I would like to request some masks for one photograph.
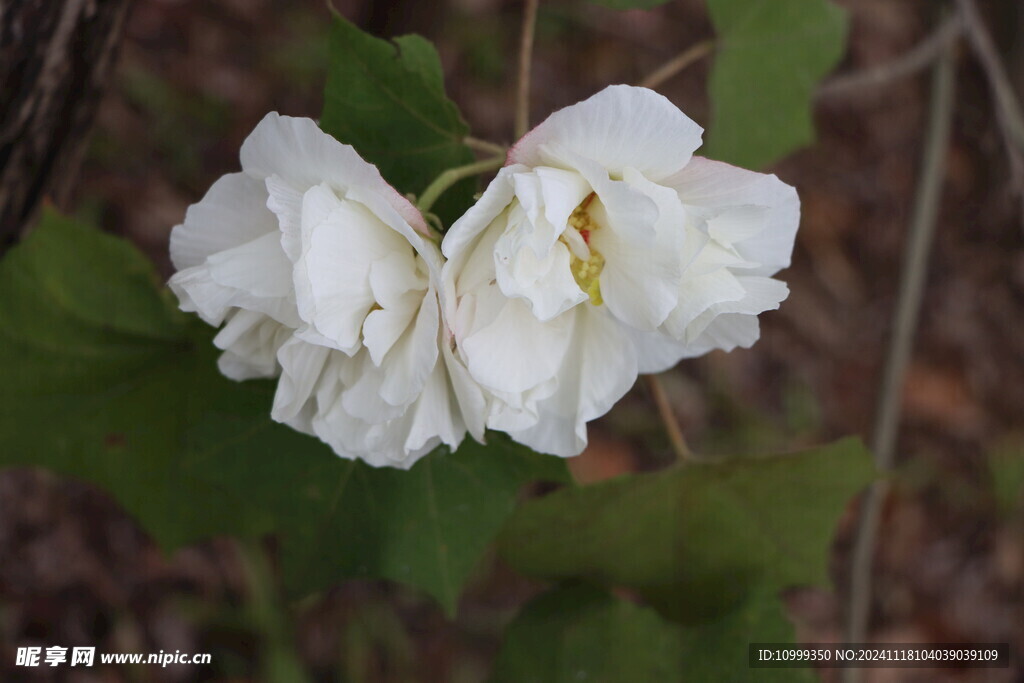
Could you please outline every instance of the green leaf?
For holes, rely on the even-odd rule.
[[[330,60],[321,128],[343,142],[352,145],[368,161],[377,165],[383,176],[401,192],[419,194],[444,170],[474,162],[473,152],[461,142],[469,131],[456,106],[445,94],[441,64],[435,48],[426,40],[415,35],[401,37],[392,42],[370,36],[337,14],[331,36]],[[450,188],[435,205],[434,210],[448,225],[472,204],[476,181],[469,179]]]
[[[717,619],[685,627],[666,620],[651,609],[614,597],[587,584],[571,583],[554,588],[526,605],[507,629],[490,683],[573,683],[583,681],[610,683],[632,683],[636,681],[748,681],[762,683],[809,683],[816,679],[808,669],[750,669],[748,665],[748,644],[752,642],[794,643],[794,630],[776,597],[760,593]]]
[[[857,440],[849,439],[798,454],[680,467],[656,473],[626,476],[590,486],[563,490],[524,505],[510,520],[499,540],[500,552],[513,567],[530,576],[557,579],[581,577],[638,590],[667,615],[683,620],[701,619],[731,608],[756,589],[774,592],[786,586],[825,583],[829,544],[839,517],[850,497],[871,479],[873,470],[868,453]]]
[[[570,479],[562,459],[536,454],[494,433],[485,447],[468,439],[454,455],[439,451],[418,462],[411,470],[375,469],[362,463],[335,459],[301,473],[300,482],[282,482],[287,490],[302,491],[302,501],[292,501],[300,518],[286,527],[284,565],[286,580],[294,587],[307,591],[329,586],[341,576],[392,579],[428,591],[452,614],[461,587],[515,506],[517,493],[525,482],[538,479],[563,483]]]
[[[845,11],[828,0],[707,0],[711,17],[717,33],[717,47],[709,85],[713,116],[710,126],[707,153],[713,158],[750,168],[762,167],[813,141],[814,135],[811,113],[813,95],[817,82],[834,67],[844,52],[847,19]]]
[[[164,544],[171,547],[207,534],[214,519],[217,532],[244,534],[267,530],[270,518],[245,504],[244,492],[218,487],[187,466],[208,457],[220,459],[251,451],[254,458],[288,451],[292,436],[281,430],[265,430],[271,425],[244,423],[244,429],[233,429],[237,419],[232,413],[251,400],[249,387],[237,387],[210,377],[208,366],[215,361],[207,339],[200,345],[190,320],[173,309],[149,263],[126,243],[48,214],[39,228],[0,265],[0,465],[38,465],[93,481],[108,489]],[[229,423],[205,440],[194,440],[188,426],[208,413],[211,420],[221,418]]]
[[[663,681],[689,680],[683,674],[683,660],[680,656],[681,628],[662,619],[653,610],[615,598],[600,590],[584,585],[572,585],[554,589],[529,603],[507,629],[505,641],[497,659],[491,683],[539,683]]]
[[[694,625],[684,630],[680,649],[686,673],[685,680],[700,681],[748,681],[760,683],[812,683],[818,679],[810,669],[788,668],[750,669],[748,662],[748,644],[753,642],[770,643],[795,643],[794,628],[785,615],[779,598],[769,593],[755,593],[735,609],[707,622]]]
[[[589,0],[594,4],[600,5],[619,10],[640,9],[650,9],[667,3],[670,0]]]
[[[470,441],[454,455],[440,451],[422,460],[408,472],[380,469],[338,458],[318,441],[269,420],[273,384],[269,382],[231,382],[217,373],[210,329],[178,311],[146,260],[125,242],[47,213],[41,226],[0,264],[0,465],[39,465],[102,485],[167,548],[217,534],[253,535],[273,531],[283,537],[283,564],[294,591],[311,590],[350,576],[397,579],[425,590],[452,611],[461,585],[513,507],[520,485],[535,478],[568,480],[563,460],[534,454],[495,436],[486,448]]]

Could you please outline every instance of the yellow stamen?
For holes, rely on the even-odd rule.
[[[599,278],[604,266],[605,260],[601,253],[589,245],[590,233],[599,228],[599,224],[591,220],[588,208],[596,195],[592,193],[573,211],[568,220],[568,229],[561,239],[570,247],[571,254],[570,269],[576,283],[588,296],[592,305],[601,305],[603,301],[600,290]],[[569,229],[576,231],[576,235],[571,237],[567,236]]]

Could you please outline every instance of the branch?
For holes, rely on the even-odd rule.
[[[995,45],[983,22],[974,0],[956,0],[969,41],[993,93],[997,117],[1011,173],[1012,190],[1021,200],[1022,221],[1024,219],[1024,116],[1010,80],[1002,63]]]
[[[656,69],[638,84],[642,87],[655,89],[691,65],[713,52],[715,47],[715,42],[709,39],[692,45],[681,53]]]
[[[894,317],[894,330],[889,346],[876,418],[872,445],[878,469],[884,474],[892,469],[901,411],[901,390],[920,311],[930,249],[934,234],[952,125],[955,73],[952,44],[948,44],[934,70],[929,120],[921,171],[909,232],[909,242],[904,255],[899,297]],[[846,642],[862,642],[866,640],[871,601],[871,576],[877,532],[883,504],[889,489],[889,482],[882,478],[870,488],[864,503],[852,560],[850,607]],[[860,670],[847,669],[846,682],[859,680]]]
[[[507,154],[508,148],[502,145],[470,136],[466,136],[462,141],[466,146],[474,150],[494,155],[502,155]]]
[[[893,61],[874,67],[835,77],[821,84],[815,93],[817,99],[825,99],[837,96],[842,96],[861,89],[883,85],[892,81],[912,76],[929,66],[945,52],[949,47],[963,32],[963,25],[960,17],[954,15],[945,21],[923,41]]]
[[[486,159],[466,165],[449,169],[441,173],[423,192],[417,202],[417,207],[421,213],[427,213],[439,197],[454,184],[463,179],[484,173],[500,168],[507,158],[503,155]]]
[[[515,139],[521,138],[529,129],[529,103],[531,68],[531,63],[538,6],[540,0],[526,0],[525,5],[519,59],[518,84],[515,117]]]
[[[673,411],[664,388],[656,375],[646,375],[645,378],[674,452],[680,462],[691,462],[695,460],[695,456],[689,447]]]

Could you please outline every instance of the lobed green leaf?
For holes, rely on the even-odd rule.
[[[469,130],[457,107],[445,94],[441,63],[435,48],[424,38],[414,35],[400,37],[393,42],[371,36],[336,14],[330,42],[330,60],[320,127],[342,142],[352,145],[366,160],[378,166],[383,176],[402,193],[419,194],[444,170],[474,162],[473,152],[462,143]],[[470,179],[454,185],[432,208],[448,226],[472,204],[476,184]]]
[[[581,578],[636,589],[666,614],[684,621],[702,619],[727,611],[756,591],[776,592],[788,586],[825,583],[829,546],[836,524],[850,497],[872,479],[873,469],[870,456],[858,440],[846,439],[831,445],[790,455],[679,467],[657,473],[632,475],[589,486],[563,490],[526,504],[511,517],[499,540],[499,551],[513,567],[530,576],[553,579]]]
[[[217,372],[210,328],[179,312],[146,259],[125,242],[48,213],[37,230],[0,263],[0,466],[38,465],[90,481],[107,489],[167,549],[216,534],[255,535],[273,531],[281,536],[286,579],[294,592],[317,590],[347,577],[394,579],[421,588],[453,611],[461,586],[513,508],[519,488],[532,479],[569,480],[562,459],[540,456],[496,436],[486,448],[469,440],[455,455],[439,449],[407,472],[379,469],[337,457],[318,441],[269,420],[273,384],[269,382],[231,382]]]
[[[748,642],[793,643],[795,633],[776,597],[758,593],[723,616],[700,623],[683,626],[666,620],[650,608],[617,598],[598,588],[578,583],[561,584],[527,604],[507,629],[490,683],[573,683],[581,680],[608,683],[641,681],[756,681],[760,683],[808,683],[816,679],[808,669],[750,669],[748,665]]]
[[[709,84],[712,112],[706,151],[710,157],[749,168],[762,167],[813,141],[814,131],[810,111],[817,82],[834,67],[844,52],[847,23],[847,13],[829,0],[708,0],[710,15],[717,33],[717,47]]]

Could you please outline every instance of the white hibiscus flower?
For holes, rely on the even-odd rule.
[[[221,177],[171,234],[171,257],[178,272],[168,282],[186,311],[196,311],[209,325],[224,325],[214,341],[223,352],[218,367],[232,379],[280,376],[272,413],[274,419],[321,438],[343,457],[362,459],[375,466],[407,467],[442,442],[456,448],[470,423],[475,436],[482,436],[482,397],[462,366],[451,356],[451,345],[440,317],[437,291],[442,259],[419,212],[350,147],[323,133],[312,120],[269,114],[241,147],[242,172]]]
[[[691,156],[700,144],[702,129],[662,96],[643,88],[614,85],[583,102],[555,113],[512,147],[507,162],[473,208],[452,227],[443,241],[445,305],[456,344],[456,353],[488,395],[487,424],[538,450],[564,456],[577,455],[586,445],[586,422],[604,414],[633,384],[638,374],[662,371],[680,360],[712,350],[751,346],[759,336],[757,314],[776,307],[788,294],[785,284],[769,277],[788,264],[800,215],[796,191],[774,177]]]

